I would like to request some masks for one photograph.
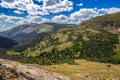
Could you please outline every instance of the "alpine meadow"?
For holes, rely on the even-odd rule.
[[[99,0],[88,0],[90,1],[82,0],[0,0],[0,80],[120,80],[120,0],[105,0],[107,1]]]

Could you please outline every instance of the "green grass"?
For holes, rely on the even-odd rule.
[[[63,43],[57,46],[58,50],[64,50],[65,49],[73,46],[73,43],[71,42],[66,42],[68,43]]]
[[[20,52],[16,52],[11,50],[8,50],[6,54],[9,55],[20,55]]]
[[[59,42],[63,42],[67,41],[68,37],[67,35],[59,33],[58,33],[54,36],[59,38]]]

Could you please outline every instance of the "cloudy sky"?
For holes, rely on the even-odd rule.
[[[120,0],[0,0],[0,31],[8,30],[9,29],[19,25],[33,23],[51,22],[58,23],[67,23],[78,24],[93,17],[98,16],[105,14],[109,14],[117,12],[120,12]]]

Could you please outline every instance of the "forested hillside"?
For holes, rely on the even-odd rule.
[[[120,63],[120,53],[118,49],[117,51],[117,45],[119,44],[119,40],[118,39],[119,35],[108,32],[104,30],[95,30],[90,28],[86,29],[82,29],[74,28],[76,29],[72,29],[60,30],[57,32],[53,34],[51,34],[43,39],[43,41],[42,41],[31,47],[30,47],[26,50],[19,54],[23,56],[21,62],[28,63],[48,64],[64,63],[68,62],[67,63],[73,64],[75,62],[72,60],[77,59],[83,59],[95,61],[104,62],[108,62],[118,64]],[[13,53],[12,51],[11,53]]]
[[[111,25],[115,24],[115,28],[118,29],[119,27],[119,19],[117,18],[119,14],[120,13],[117,13],[113,14],[105,15],[98,17],[97,17],[82,23],[77,27],[71,28],[69,27],[60,29],[55,32],[50,32],[41,40],[34,43],[34,45],[28,46],[28,48],[24,51],[20,52],[8,51],[7,54],[12,55],[19,55],[14,58],[24,63],[30,63],[45,64],[68,63],[73,64],[75,59],[84,59],[94,61],[111,63],[118,64],[120,63],[120,36],[119,32],[114,32],[114,33],[110,31],[105,29],[104,27],[108,27],[107,25],[112,28],[113,26]],[[90,25],[89,27],[85,27],[86,25]],[[96,21],[100,22],[98,25]],[[104,25],[102,24],[103,22],[104,24]],[[113,21],[112,23],[110,22]],[[18,57],[20,58],[15,58]],[[105,21],[104,19],[105,17]],[[82,28],[81,26],[82,24]],[[91,26],[93,27],[90,27]]]

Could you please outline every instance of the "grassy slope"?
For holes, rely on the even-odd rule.
[[[95,27],[99,28],[103,28],[107,30],[107,31],[114,32],[118,32],[117,28],[119,28],[120,26],[120,20],[119,15],[120,17],[120,12],[117,13],[111,14],[110,14],[99,16],[84,22],[79,25],[79,26],[84,27],[82,26],[86,27],[90,27],[97,28]]]
[[[97,28],[89,28],[91,27],[84,28],[79,27],[75,28],[67,28],[59,30],[46,36],[45,37],[43,40],[37,43],[23,52],[24,57],[25,56],[37,58],[36,57],[40,59],[42,58],[46,60],[47,58],[49,62],[52,59],[58,59],[58,57],[63,60],[65,58],[80,58],[89,59],[95,61],[109,62],[114,63],[120,63],[120,52],[118,51],[117,50],[119,50],[118,37],[118,35],[117,34],[113,34],[101,29]],[[90,24],[94,26],[100,26],[102,25],[103,27],[109,24],[109,25],[113,26],[114,22],[117,27],[120,24],[116,22],[119,21],[118,16],[120,13],[115,13],[117,14],[111,14],[98,17],[95,18],[87,21],[81,24],[81,25],[86,24],[84,25]],[[118,46],[117,49],[116,49],[116,45]],[[118,52],[114,52],[116,51]],[[117,55],[115,54],[117,53]],[[109,23],[110,22],[112,23]],[[107,24],[104,24],[105,23]],[[93,25],[94,24],[96,25]],[[41,54],[42,53],[44,54]]]
[[[26,53],[30,56],[34,54],[36,54],[36,56],[40,54],[42,52],[49,52],[54,48],[58,50],[63,50],[67,48],[72,47],[75,45],[74,43],[76,39],[77,39],[81,36],[83,37],[81,38],[85,41],[89,41],[91,40],[90,37],[96,35],[102,34],[103,35],[107,33],[103,33],[100,29],[86,28],[87,29],[81,28],[76,28],[72,29],[68,28],[69,29],[64,29],[60,30],[53,34],[51,34],[43,39],[44,40],[38,43],[36,43],[36,45],[31,47],[27,49],[24,53]],[[102,38],[101,39],[102,41]]]
[[[52,65],[42,66],[43,68],[52,72],[57,72],[65,75],[68,76],[73,80],[92,80],[103,79],[101,80],[106,79],[104,80],[109,79],[116,79],[120,77],[120,65],[116,65],[104,63],[94,62],[92,62],[84,60],[76,60],[74,61],[78,64],[74,65],[66,64]],[[112,67],[107,67],[110,65]]]
[[[90,39],[88,38],[89,36],[101,33],[99,30],[95,30],[91,28],[85,29],[80,29],[82,28],[78,29],[80,28],[70,29],[69,28],[67,29],[63,30],[65,29],[60,30],[55,33],[50,35],[51,36],[47,36],[47,37],[43,39],[44,40],[38,43],[34,46],[30,48],[29,48],[24,52],[31,56],[31,54],[34,55],[32,54],[36,54],[36,57],[38,53],[38,55],[42,52],[48,51],[47,52],[51,51],[52,48],[55,48],[59,50],[65,50],[63,49],[71,47],[75,44],[73,43],[79,36],[77,35],[80,35],[84,37],[82,38],[86,41]],[[89,35],[88,33],[89,31]]]

